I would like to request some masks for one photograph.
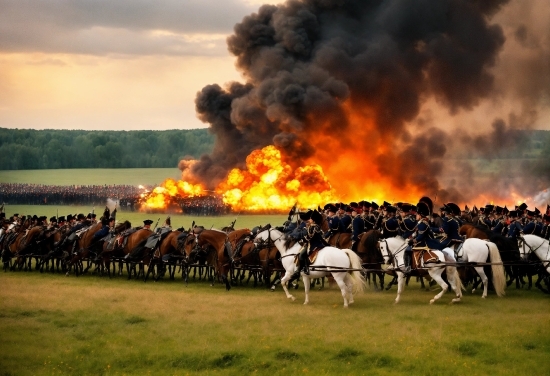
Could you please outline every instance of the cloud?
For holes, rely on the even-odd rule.
[[[21,0],[0,0],[0,52],[16,52],[71,53],[96,55],[115,54],[149,55],[153,54],[176,55],[214,55],[227,54],[226,49],[225,36],[231,32],[234,25],[244,16],[258,7],[243,0],[161,0],[157,1],[145,0],[57,0],[43,1]]]

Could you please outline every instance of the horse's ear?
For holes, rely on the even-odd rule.
[[[191,227],[192,228],[196,227],[195,226],[195,221],[193,220]]]

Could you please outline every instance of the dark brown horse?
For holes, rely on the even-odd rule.
[[[219,230],[200,230],[196,227],[192,230],[196,237],[196,245],[200,248],[207,248],[211,249],[207,253],[207,263],[215,267],[215,276],[225,284],[226,290],[230,290],[231,287],[229,281],[228,276],[232,263],[232,251],[230,247],[229,238],[230,235],[234,237],[246,236],[251,231],[247,229],[237,230],[229,234]],[[236,233],[240,232],[240,236]]]
[[[327,242],[332,246],[342,249],[351,249],[352,243],[352,233],[342,232],[338,232],[331,235]]]
[[[31,220],[28,218],[23,221],[21,225],[14,227],[11,233],[4,236],[2,247],[2,259],[4,266],[4,271],[11,267],[11,259],[16,255],[20,248],[25,236],[27,230],[31,224]]]
[[[76,276],[87,271],[91,265],[91,260],[89,259],[90,251],[90,246],[92,242],[93,235],[102,228],[102,224],[99,221],[98,223],[92,224],[82,235],[76,242],[75,251],[67,264],[67,270],[66,275],[69,276],[72,267],[74,266],[74,271]],[[88,264],[87,268],[83,270],[82,260],[88,260]]]
[[[185,240],[179,242],[178,238],[184,233],[178,230],[174,230],[164,237],[156,248],[149,251],[143,262],[148,264],[148,269],[144,279],[146,281],[150,273],[154,273],[155,266],[157,270],[155,277],[155,281],[157,281],[163,276],[167,266],[168,266],[169,270],[170,279],[174,279],[174,274],[175,270],[178,265],[182,266],[184,259],[184,248]]]
[[[378,241],[383,237],[379,230],[370,230],[360,235],[359,242],[357,246],[357,254],[361,259],[363,268],[367,269],[366,278],[370,283],[371,276],[373,276],[374,287],[378,290],[378,286],[376,277],[378,277],[380,284],[380,290],[383,290],[384,286],[384,277],[385,273],[382,268],[384,260],[378,246]]]

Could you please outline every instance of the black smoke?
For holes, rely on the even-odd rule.
[[[437,177],[444,171],[444,162],[450,145],[460,140],[474,151],[477,145],[493,142],[508,145],[507,136],[510,131],[502,121],[495,121],[491,135],[472,134],[466,125],[463,132],[416,121],[423,103],[429,98],[434,99],[452,115],[475,108],[482,100],[495,95],[495,79],[493,70],[506,39],[502,27],[491,21],[508,0],[291,0],[277,6],[264,5],[255,13],[243,18],[227,41],[229,50],[237,59],[237,67],[243,74],[247,84],[234,83],[225,88],[215,85],[206,86],[197,96],[196,105],[200,119],[210,124],[210,130],[217,136],[215,150],[192,166],[192,173],[202,182],[214,187],[234,167],[242,167],[246,157],[252,150],[271,144],[276,145],[291,162],[316,157],[320,147],[340,148],[351,147],[358,149],[358,157],[375,164],[378,170],[392,179],[396,185],[409,184],[425,189],[426,193],[439,192],[460,201],[464,196],[454,187],[441,187]],[[355,136],[366,134],[366,123],[350,118],[350,109],[362,114],[376,126],[368,129],[372,140],[394,143],[394,147],[379,155],[361,145],[365,140]],[[529,34],[527,26],[516,31],[517,40],[525,41]],[[331,145],[321,145],[317,142],[319,133],[331,138]],[[333,162],[338,163],[337,151]]]

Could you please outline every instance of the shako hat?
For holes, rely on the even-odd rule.
[[[143,221],[144,225],[151,225],[153,222],[153,220],[148,219]]]
[[[457,216],[461,214],[461,210],[459,206],[456,204],[451,202],[451,203],[444,204],[452,214],[457,215]]]

